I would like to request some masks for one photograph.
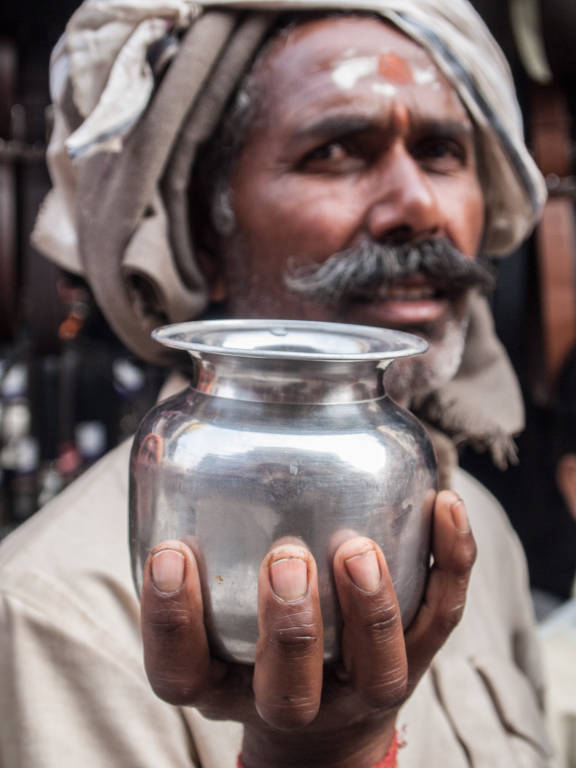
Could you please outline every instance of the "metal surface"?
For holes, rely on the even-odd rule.
[[[360,326],[268,320],[189,323],[161,329],[154,335],[166,344],[187,348],[196,360],[195,382],[190,389],[157,405],[143,420],[132,449],[130,495],[130,541],[135,582],[140,590],[144,560],[154,544],[169,538],[183,538],[197,554],[206,590],[207,622],[216,655],[249,664],[254,661],[256,636],[257,569],[272,543],[283,536],[298,536],[307,544],[318,562],[321,603],[325,630],[325,660],[333,660],[339,656],[338,610],[332,583],[330,563],[333,549],[344,531],[370,536],[383,547],[397,592],[405,626],[411,621],[420,603],[428,565],[431,512],[436,490],[436,465],[431,445],[420,423],[384,395],[381,372],[392,359],[425,351],[426,343],[410,334]]]

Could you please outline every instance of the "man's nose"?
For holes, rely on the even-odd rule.
[[[427,175],[419,166],[417,161],[402,144],[391,149],[375,172],[374,189],[367,213],[367,223],[368,233],[374,241],[400,243],[425,240],[439,235],[441,228],[441,215],[436,194]]]

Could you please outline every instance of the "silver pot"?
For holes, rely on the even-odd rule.
[[[385,395],[381,373],[392,360],[426,351],[426,342],[411,334],[363,326],[297,321],[231,320],[176,324],[158,329],[153,336],[165,345],[188,351],[195,362],[191,388],[158,404],[144,419],[135,438],[131,458],[130,507],[130,541],[134,579],[140,591],[144,561],[154,544],[173,537],[186,541],[197,554],[205,587],[206,620],[215,654],[225,659],[253,663],[257,636],[257,576],[260,564],[274,540],[295,535],[305,542],[318,562],[326,662],[339,657],[339,620],[330,567],[334,545],[346,530],[373,538],[384,550],[398,597],[404,626],[409,625],[421,601],[428,566],[431,514],[436,488],[436,464],[430,441],[419,422]]]

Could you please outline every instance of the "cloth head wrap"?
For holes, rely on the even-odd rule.
[[[51,61],[51,84],[55,120],[47,157],[54,186],[42,208],[32,237],[37,247],[62,267],[85,277],[114,332],[138,355],[152,362],[168,362],[167,354],[149,335],[156,325],[193,319],[205,309],[209,300],[190,229],[189,181],[198,146],[211,134],[240,77],[250,63],[280,11],[373,11],[394,24],[426,49],[459,94],[477,129],[486,212],[485,253],[497,255],[512,251],[532,230],[546,195],[543,181],[523,142],[521,118],[508,65],[483,22],[466,0],[349,0],[341,6],[334,0],[202,0],[86,0],[73,15]],[[504,431],[508,434],[522,426],[521,406],[506,410]],[[483,417],[474,432],[481,433],[488,428]]]

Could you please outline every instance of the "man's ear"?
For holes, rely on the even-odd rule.
[[[576,454],[569,453],[562,456],[558,462],[556,470],[556,476],[557,484],[564,498],[566,505],[576,521]]]
[[[198,257],[198,262],[201,270],[205,277],[208,289],[208,294],[211,301],[220,303],[226,301],[228,297],[228,288],[223,260],[216,249],[211,248],[210,251],[202,250]]]
[[[211,301],[221,303],[226,301],[228,297],[227,283],[222,273],[221,273],[209,283],[209,296]]]
[[[204,204],[198,204],[191,209],[191,225],[196,246],[196,257],[198,265],[206,280],[207,284],[209,297],[212,302],[222,302],[227,300],[228,296],[225,263],[222,253],[223,247],[222,236],[216,231],[208,205]],[[205,201],[206,196],[198,198]]]

